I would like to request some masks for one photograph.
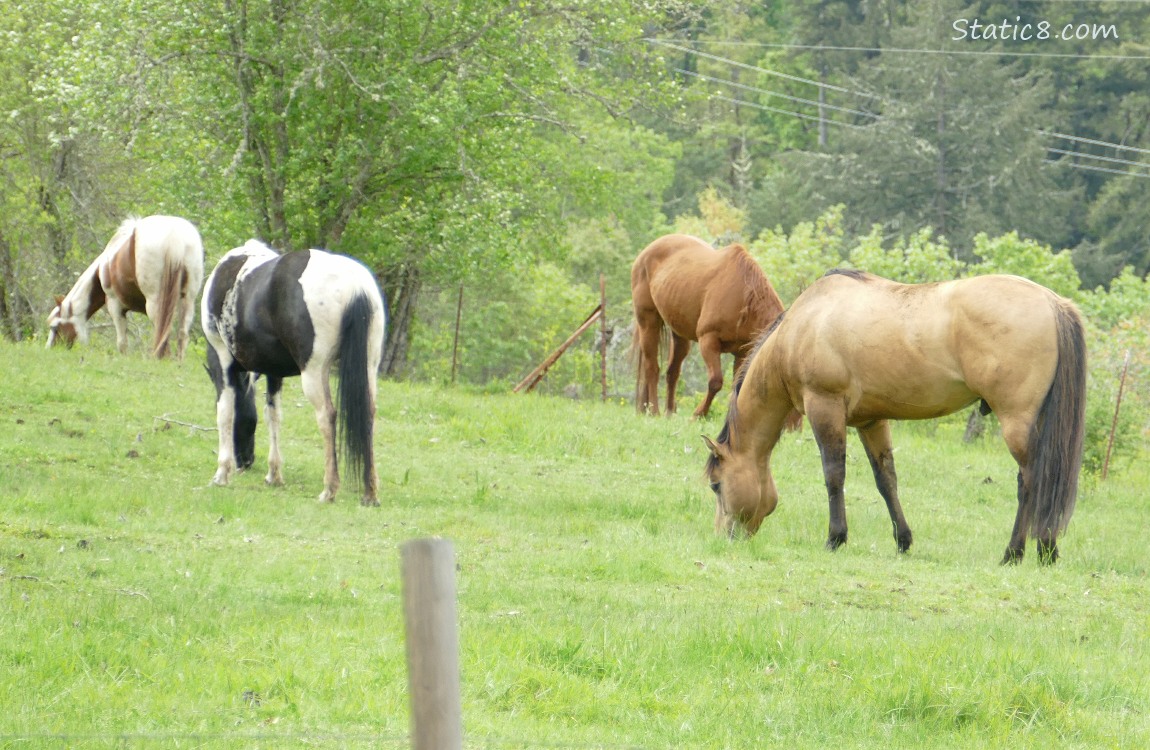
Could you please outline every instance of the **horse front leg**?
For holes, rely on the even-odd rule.
[[[316,366],[304,371],[301,376],[301,383],[303,391],[315,410],[317,424],[324,440],[325,455],[324,490],[317,499],[321,502],[333,502],[340,486],[336,445],[337,432],[336,421],[336,411],[332,403],[328,373],[329,368]]]
[[[871,466],[877,487],[886,504],[891,519],[898,552],[905,553],[912,545],[912,533],[905,519],[898,496],[896,475],[889,421],[882,420],[858,429],[858,433]]]
[[[806,407],[807,415],[820,451],[829,507],[829,525],[826,546],[828,550],[835,550],[847,542],[848,534],[844,495],[846,443],[845,438],[845,412],[841,401],[831,397],[807,399]]]
[[[122,305],[114,293],[109,293],[106,298],[106,304],[113,321],[116,337],[117,349],[122,354],[127,354],[127,314],[128,310]]]
[[[235,393],[233,386],[225,384],[217,399],[217,416],[218,450],[217,470],[211,481],[211,485],[226,486],[236,470],[236,462],[234,446]]]
[[[699,337],[699,349],[708,373],[707,393],[704,400],[695,411],[693,417],[699,418],[707,415],[713,400],[722,387],[724,381],[721,366],[721,356],[722,344],[717,334],[707,333]]]
[[[268,376],[265,412],[269,430],[269,445],[268,472],[265,478],[266,485],[275,486],[280,486],[284,484],[282,473],[283,462],[279,442],[279,434],[281,422],[281,395],[283,378]]]

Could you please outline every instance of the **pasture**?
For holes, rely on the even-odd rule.
[[[781,502],[755,538],[735,544],[715,537],[700,432],[715,436],[725,412],[726,391],[709,421],[636,417],[630,404],[483,393],[382,381],[376,438],[381,508],[362,508],[350,481],[333,506],[316,503],[323,476],[322,440],[297,378],[285,381],[283,403],[284,487],[266,488],[266,425],[258,431],[256,465],[226,487],[208,487],[216,463],[213,391],[205,373],[201,340],[180,363],[114,355],[98,346],[68,351],[0,343],[0,748],[406,747],[408,720],[398,546],[412,538],[439,534],[453,540],[457,557],[465,746],[475,748],[825,748],[1145,747],[1150,743],[1150,594],[1145,534],[1150,475],[1143,457],[1115,465],[1105,485],[1086,477],[1056,566],[1039,567],[1032,542],[1021,566],[998,565],[1015,512],[1015,465],[997,436],[964,446],[961,418],[893,427],[902,499],[916,541],[909,554],[897,556],[888,516],[855,435],[848,439],[846,498],[851,541],[835,553],[826,552],[827,496],[811,432],[784,435],[772,462]]]

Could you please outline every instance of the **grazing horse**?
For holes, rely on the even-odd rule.
[[[279,437],[282,379],[301,375],[302,390],[315,409],[316,419],[325,442],[325,476],[320,502],[332,502],[340,485],[336,448],[337,436],[342,443],[344,460],[362,478],[362,505],[378,506],[378,478],[375,466],[373,439],[377,381],[385,328],[385,312],[382,297],[373,274],[355,259],[318,250],[291,252],[281,255],[255,239],[225,254],[208,279],[201,305],[201,323],[209,345],[207,369],[217,391],[218,465],[212,484],[226,485],[235,470],[253,465],[256,417],[254,381],[257,373],[267,376],[266,412],[270,436],[267,484],[283,485]],[[338,359],[339,385],[338,426],[329,383],[330,370]]]
[[[635,322],[633,352],[637,354],[636,410],[658,414],[659,349],[664,346],[669,328],[670,348],[666,370],[666,413],[674,413],[678,377],[693,340],[697,342],[708,373],[707,396],[694,412],[695,417],[705,416],[723,383],[720,355],[727,352],[735,356],[733,371],[737,373],[759,334],[783,312],[783,305],[764,273],[741,245],[732,245],[718,251],[696,237],[672,233],[656,240],[639,253],[632,267],[631,281]]]
[[[807,415],[820,450],[830,512],[827,548],[834,550],[848,540],[844,498],[846,427],[856,428],[890,515],[898,550],[905,553],[913,537],[899,504],[889,419],[927,419],[949,414],[980,400],[983,413],[996,412],[1007,447],[1018,465],[1017,515],[1003,563],[1021,561],[1028,533],[1036,537],[1040,563],[1053,563],[1057,557],[1056,539],[1073,514],[1083,447],[1086,353],[1082,320],[1074,304],[1037,284],[1016,276],[991,275],[933,284],[905,285],[856,271],[832,271],[804,291],[778,323],[763,336],[734,389],[725,424],[716,442],[704,437],[710,452],[705,469],[716,497],[716,531],[733,536],[739,528],[751,535],[775,508],[779,497],[768,465],[786,414],[795,407]]]
[[[122,224],[101,253],[82,274],[67,295],[56,298],[56,306],[48,318],[49,332],[47,345],[51,347],[59,340],[71,347],[77,339],[86,344],[89,338],[88,320],[106,303],[115,327],[118,350],[124,354],[127,348],[127,312],[144,312],[156,327],[152,350],[157,359],[167,355],[172,328],[178,332],[177,357],[183,360],[195,311],[195,303],[203,278],[203,249],[200,236],[195,226],[183,218],[157,215],[139,219],[129,219]]]

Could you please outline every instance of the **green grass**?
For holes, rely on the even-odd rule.
[[[854,748],[1144,747],[1150,744],[1150,599],[1145,534],[1147,469],[1142,459],[1118,465],[1105,485],[1086,480],[1057,566],[1039,569],[1032,544],[1021,567],[998,566],[1014,516],[1014,465],[998,439],[963,446],[960,420],[895,427],[902,500],[916,539],[909,555],[897,556],[886,513],[854,437],[847,458],[850,543],[836,553],[825,552],[826,501],[811,434],[786,437],[774,460],[782,503],[755,539],[734,544],[715,538],[699,433],[716,434],[721,413],[708,422],[639,418],[625,405],[381,383],[377,434],[382,508],[362,509],[349,485],[334,505],[318,505],[322,471],[320,436],[295,380],[285,390],[285,488],[265,488],[266,436],[261,426],[256,469],[213,489],[215,433],[160,419],[214,426],[214,394],[195,354],[182,364],[116,356],[95,348],[58,351],[5,343],[0,344],[0,747],[406,747],[409,726],[398,548],[409,539],[437,534],[452,539],[457,554],[465,742],[467,747]]]

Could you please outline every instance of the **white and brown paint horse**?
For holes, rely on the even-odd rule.
[[[176,357],[183,359],[195,313],[195,302],[203,280],[203,246],[197,228],[184,218],[155,215],[140,219],[129,219],[122,224],[101,253],[82,274],[67,295],[56,299],[57,304],[48,318],[48,347],[60,341],[71,347],[77,339],[86,344],[89,338],[89,320],[105,303],[115,325],[118,350],[125,354],[127,347],[127,312],[144,312],[156,328],[151,351],[158,359],[167,355],[172,331],[177,333]]]
[[[378,505],[378,484],[373,443],[377,380],[385,329],[385,307],[373,273],[353,258],[315,250],[280,254],[254,239],[224,255],[208,279],[201,303],[201,323],[209,344],[207,369],[217,391],[218,463],[212,484],[226,485],[235,471],[253,465],[256,416],[254,380],[257,373],[267,377],[266,412],[270,436],[267,484],[283,484],[279,434],[283,378],[300,375],[303,392],[312,404],[325,445],[325,477],[320,502],[332,502],[340,486],[336,444],[339,437],[344,460],[361,479],[363,505]],[[338,413],[333,404],[329,381],[330,370],[337,360],[339,381]]]
[[[715,530],[725,534],[754,533],[779,502],[769,463],[787,415],[795,408],[805,413],[820,449],[830,514],[827,548],[835,549],[847,541],[844,487],[847,427],[856,428],[890,516],[898,551],[907,551],[913,539],[898,498],[889,420],[924,419],[950,414],[975,402],[997,415],[1006,445],[1018,465],[1017,514],[1003,563],[1021,561],[1028,534],[1036,536],[1040,562],[1051,563],[1057,558],[1056,539],[1074,512],[1085,426],[1086,350],[1082,320],[1074,304],[1039,285],[1017,276],[990,275],[934,284],[905,285],[856,271],[832,271],[805,290],[759,343],[735,385],[725,425],[716,441],[704,438],[711,452],[705,468],[716,496]]]

